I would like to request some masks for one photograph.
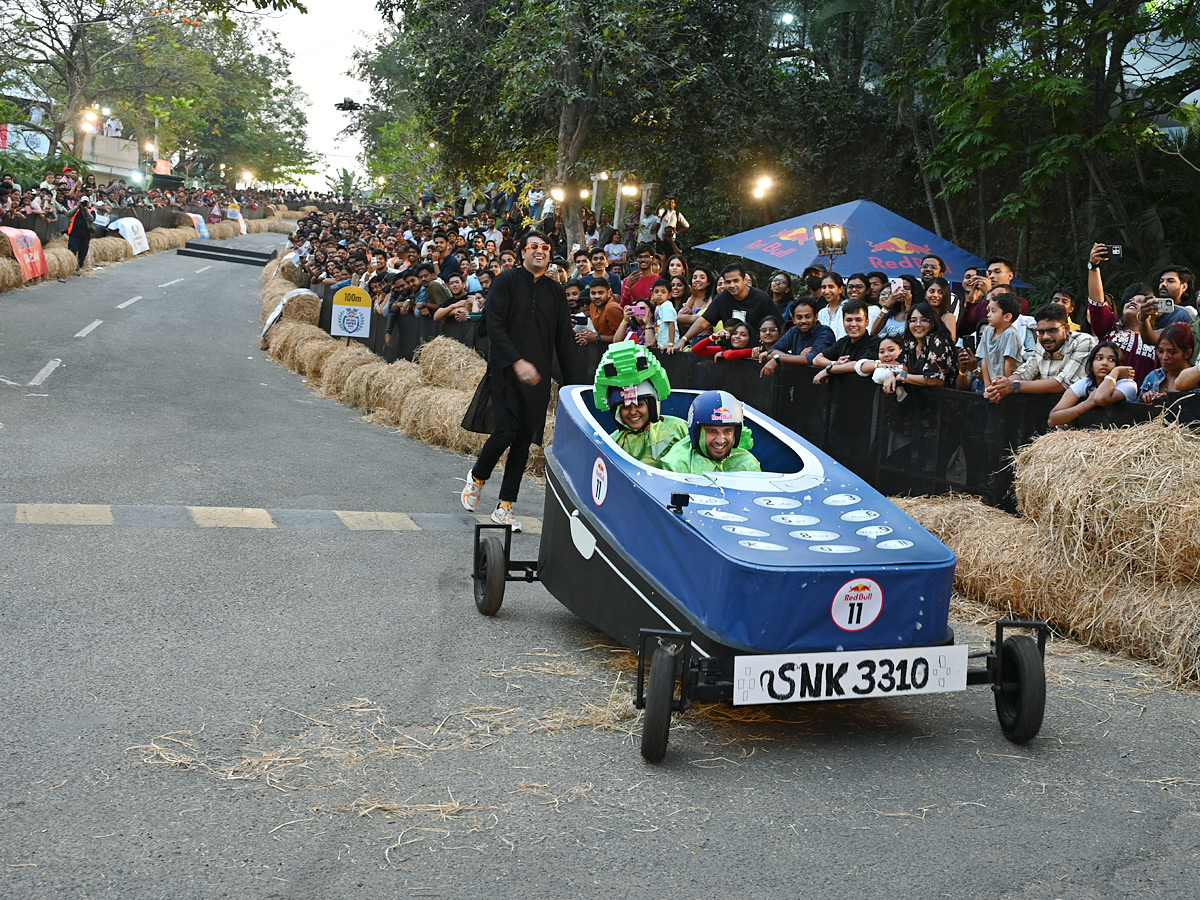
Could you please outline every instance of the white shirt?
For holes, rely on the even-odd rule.
[[[659,238],[665,238],[665,230],[668,226],[674,228],[677,235],[682,229],[690,228],[689,224],[684,216],[676,210],[667,210],[663,215],[661,219],[661,224],[658,231]]]

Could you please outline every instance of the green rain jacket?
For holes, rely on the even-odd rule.
[[[658,421],[650,423],[647,427],[638,432],[622,429],[612,432],[610,436],[625,452],[643,464],[661,469],[661,461],[674,444],[687,439],[688,435],[686,421],[672,416],[665,416]]]
[[[693,448],[689,439],[685,438],[677,442],[661,461],[661,468],[671,472],[695,474],[729,472],[760,472],[762,467],[752,453],[740,446],[734,448],[727,459],[718,462],[709,458]]]

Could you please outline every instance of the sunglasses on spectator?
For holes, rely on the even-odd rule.
[[[552,247],[548,244],[531,243],[526,245],[525,250],[544,250],[549,251]]]

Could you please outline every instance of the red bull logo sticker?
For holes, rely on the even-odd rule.
[[[603,458],[597,457],[594,463],[590,481],[592,498],[595,505],[600,506],[604,503],[607,494],[608,480],[607,466]]]
[[[831,608],[831,619],[841,629],[847,631],[858,631],[868,627],[876,620],[881,612],[883,603],[883,590],[877,582],[868,578],[855,578],[843,585],[835,595]]]
[[[624,406],[636,405],[638,401],[638,386],[630,386],[621,389],[621,397]]]
[[[730,422],[734,421],[734,415],[732,411],[725,407],[717,407],[712,414],[712,422]]]

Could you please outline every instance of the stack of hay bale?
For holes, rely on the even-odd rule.
[[[1016,496],[1024,517],[1013,517],[962,496],[902,499],[896,501],[959,555],[955,586],[970,598],[985,601],[1014,616],[1042,618],[1087,643],[1158,663],[1176,683],[1200,683],[1200,535],[1190,528],[1200,480],[1192,461],[1200,455],[1200,436],[1184,426],[1159,420],[1120,430],[1059,431],[1043,435],[1021,450],[1014,459]]]
[[[394,427],[410,437],[468,455],[477,455],[487,437],[464,430],[460,424],[486,369],[486,361],[473,350],[452,339],[440,337],[421,346],[415,361],[398,360],[390,365],[360,343],[343,344],[312,324],[288,318],[294,299],[285,306],[284,320],[273,327],[268,337],[269,355],[287,368],[320,385],[320,395],[364,411],[373,423]],[[280,275],[272,275],[270,265],[264,271],[262,305],[264,318],[295,285]],[[534,446],[526,470],[529,474],[542,475],[546,466],[543,451]],[[547,422],[546,443],[551,442],[557,391],[552,391],[550,415]]]

